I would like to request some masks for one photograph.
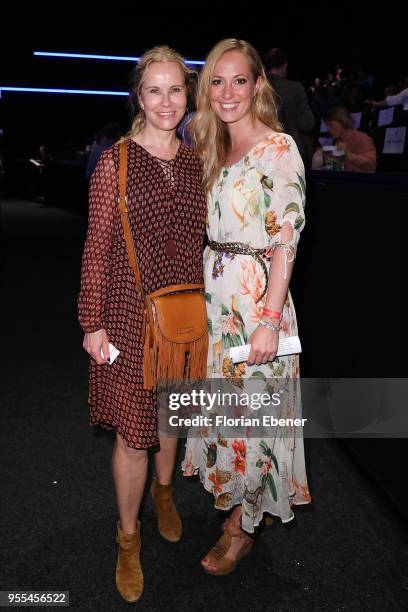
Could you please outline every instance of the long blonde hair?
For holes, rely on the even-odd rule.
[[[140,105],[140,96],[142,87],[145,80],[147,71],[151,64],[155,62],[176,62],[181,69],[184,76],[187,96],[187,102],[194,100],[196,89],[196,83],[197,73],[187,66],[183,58],[178,52],[166,45],[157,46],[145,52],[133,70],[130,76],[130,102],[132,110],[132,123],[130,129],[120,142],[134,137],[142,131],[146,123],[146,115]]]
[[[231,143],[227,127],[218,117],[211,107],[210,100],[210,89],[216,63],[224,53],[234,50],[240,51],[247,58],[255,83],[260,77],[260,85],[254,97],[252,109],[253,115],[268,127],[275,131],[281,131],[282,127],[279,123],[274,91],[268,80],[261,60],[255,48],[246,41],[232,38],[223,40],[216,44],[210,52],[199,78],[197,97],[197,112],[193,118],[189,129],[203,168],[203,185],[206,192],[210,191],[227,159]]]

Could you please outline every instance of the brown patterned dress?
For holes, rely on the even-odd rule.
[[[158,447],[156,393],[143,389],[142,305],[128,260],[118,209],[118,183],[119,145],[115,145],[102,154],[91,180],[88,230],[82,260],[81,287],[78,299],[79,320],[84,332],[92,332],[105,328],[110,342],[121,352],[113,364],[98,365],[91,358],[89,377],[90,424],[116,430],[127,442],[128,446],[137,449]],[[146,294],[171,284],[203,282],[203,259],[202,254],[205,229],[206,199],[202,189],[198,158],[190,147],[182,142],[175,158],[169,161],[159,160],[134,141],[129,139],[127,191],[130,224],[136,247],[144,290]]]

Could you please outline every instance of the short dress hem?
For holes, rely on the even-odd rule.
[[[119,144],[115,145],[103,152],[92,175],[90,184],[88,229],[82,259],[81,287],[78,299],[79,323],[86,334],[105,329],[109,340],[120,352],[113,365],[101,364],[90,358],[88,400],[91,424],[105,423],[104,429],[116,429],[127,441],[129,447],[142,450],[158,447],[157,408],[156,394],[143,386],[143,302],[136,288],[134,276],[130,266],[118,206]],[[193,149],[181,143],[175,158],[163,164],[135,141],[128,140],[128,168],[126,188],[130,227],[135,243],[144,292],[148,293],[169,285],[203,282],[202,248],[205,229],[206,199],[202,186],[199,160]],[[170,256],[165,247],[170,240],[177,246]]]
[[[104,420],[100,418],[99,420],[89,422],[89,426],[93,428],[101,427],[102,429],[110,431],[114,431],[120,435],[125,441],[128,447],[135,450],[150,451],[156,451],[160,449],[160,443],[154,443],[149,446],[139,447],[133,446],[130,442],[129,438],[126,431],[110,421]]]

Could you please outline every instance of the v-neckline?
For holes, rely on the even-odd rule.
[[[131,137],[129,140],[141,149],[151,158],[160,164],[161,163],[165,163],[172,162],[176,161],[184,144],[184,142],[180,140],[180,143],[176,153],[174,157],[170,159],[163,159],[156,156],[155,156],[151,153],[144,147],[133,139]]]
[[[252,145],[250,149],[238,160],[232,164],[227,166],[223,166],[222,170],[228,170],[228,171],[238,164],[245,160],[257,146],[258,146],[263,142],[267,140],[276,134],[276,132],[271,132],[271,133]]]

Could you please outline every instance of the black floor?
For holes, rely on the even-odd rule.
[[[86,398],[87,359],[81,348],[82,339],[75,312],[81,250],[86,221],[80,216],[38,204],[14,200],[2,203],[1,364],[1,453],[0,590],[70,590],[71,609],[104,611],[130,609],[117,593],[114,585],[116,513],[110,471],[112,435],[89,428]],[[184,533],[181,543],[168,545],[158,534],[148,496],[142,515],[142,560],[145,577],[145,591],[136,609],[151,612],[162,610],[267,611],[408,610],[408,540],[406,526],[400,515],[344,452],[335,440],[306,440],[308,469],[313,505],[297,509],[295,521],[286,525],[278,524],[262,532],[251,555],[242,562],[230,577],[218,578],[205,575],[198,562],[220,533],[220,517],[196,479],[185,479],[177,472],[177,504],[183,519]]]

